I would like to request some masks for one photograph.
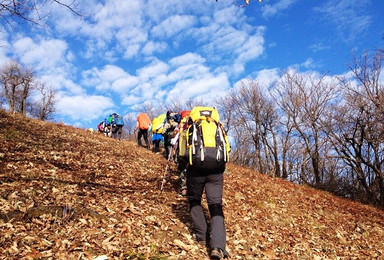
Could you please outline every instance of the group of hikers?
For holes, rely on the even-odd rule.
[[[145,112],[138,114],[136,127],[138,131],[137,138],[138,145],[150,148],[148,137],[148,131],[152,132],[153,151],[158,154],[160,150],[160,143],[164,144],[165,156],[168,160],[168,164],[172,161],[176,163],[180,182],[180,193],[188,199],[195,238],[200,244],[208,245],[211,249],[210,255],[213,260],[228,257],[226,249],[226,235],[222,203],[223,185],[223,175],[226,163],[229,159],[230,148],[226,134],[220,121],[218,111],[213,107],[195,107],[191,110],[186,110],[179,112],[168,111],[156,117],[151,121]],[[207,222],[201,202],[204,191],[206,196],[211,221]],[[145,145],[141,145],[144,138]],[[164,183],[164,175],[161,190]]]
[[[210,255],[212,259],[219,259],[229,257],[226,248],[226,234],[222,202],[223,188],[223,175],[226,164],[229,160],[229,154],[230,148],[227,137],[220,120],[218,111],[213,107],[196,107],[192,109],[179,112],[169,111],[156,117],[151,120],[145,112],[138,114],[135,129],[138,145],[150,149],[150,136],[154,153],[160,153],[160,145],[164,144],[164,155],[168,160],[162,183],[161,190],[166,182],[166,173],[171,162],[176,163],[180,184],[180,194],[187,197],[190,207],[190,211],[193,227],[194,237],[198,242],[211,248]],[[98,124],[97,131],[107,136],[120,140],[124,124],[123,118],[115,112]],[[201,203],[204,191],[210,215],[210,221],[206,219]]]
[[[116,113],[111,113],[108,118],[106,118],[101,122],[97,125],[97,131],[105,135],[116,139],[121,140],[122,132],[124,124],[123,117],[119,115]]]

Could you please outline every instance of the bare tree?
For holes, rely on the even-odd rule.
[[[278,86],[277,90],[280,96],[280,104],[281,108],[289,118],[294,131],[292,138],[296,138],[302,145],[303,149],[298,149],[306,152],[302,154],[302,158],[308,158],[309,161],[302,161],[302,166],[306,173],[303,177],[303,181],[309,184],[313,184],[319,186],[324,179],[326,173],[325,160],[327,155],[328,141],[324,131],[322,130],[321,119],[325,114],[330,103],[335,99],[337,92],[337,85],[333,82],[327,79],[325,75],[319,77],[313,74],[300,74],[295,71],[289,71],[284,74],[282,79]]]
[[[160,105],[159,104],[160,111],[164,111],[161,113],[164,113],[168,111],[170,111],[178,113],[182,112],[184,110],[191,110],[193,107],[198,106],[213,106],[213,104],[208,104],[202,100],[194,99],[190,98],[186,99],[175,98],[175,99],[170,100],[169,99],[167,103],[159,103]]]
[[[223,122],[224,130],[228,133],[232,127],[232,124],[233,112],[235,108],[235,103],[231,102],[231,98],[227,95],[217,99],[215,102],[220,113],[220,117],[222,124]]]
[[[123,116],[124,124],[122,136],[123,139],[134,140],[136,140],[135,131],[135,126],[137,121],[136,116],[135,116],[132,114],[127,114]]]
[[[34,76],[30,69],[23,69],[20,64],[16,61],[10,61],[4,65],[0,70],[0,80],[5,98],[7,101],[10,112],[15,113],[20,113],[26,116],[27,101],[28,96],[29,98],[30,91],[33,86]]]
[[[141,110],[137,112],[140,112],[138,113],[145,112],[151,120],[155,118],[158,114],[158,108],[157,110],[153,104],[149,102],[146,102],[141,105]]]
[[[233,148],[233,161],[243,165],[251,166],[261,173],[266,173],[277,177],[281,177],[279,162],[278,158],[276,128],[276,111],[274,105],[267,96],[265,91],[258,82],[250,80],[242,83],[241,87],[232,91],[226,96],[218,101],[220,104],[219,106],[227,119],[228,126],[231,133],[235,140],[235,144]]]
[[[369,203],[384,206],[384,90],[384,86],[380,79],[384,57],[382,51],[378,51],[372,56],[365,52],[361,57],[354,57],[349,67],[353,76],[353,81],[342,79],[343,93],[343,102],[339,102],[332,110],[332,114],[326,122],[336,151],[338,155],[345,163],[348,168],[348,177],[351,181],[348,187],[351,191],[349,194],[353,197],[357,197]],[[357,194],[353,194],[352,191],[357,192]]]
[[[48,4],[57,4],[63,6],[68,9],[75,14],[81,16],[76,9],[76,0],[69,4],[64,3],[63,1],[55,0],[45,0],[41,1],[33,0],[0,0],[0,19],[6,24],[10,25],[14,22],[19,23],[24,21],[30,23],[38,25],[37,24],[51,13],[48,12],[44,12],[43,7]]]
[[[40,82],[36,82],[35,84],[35,88],[34,88],[37,93],[38,99],[31,103],[30,108],[29,106],[29,111],[33,117],[35,117],[41,120],[52,120],[55,112],[55,97],[56,93],[52,87],[48,87],[45,83]]]
[[[30,96],[30,92],[34,87],[34,82],[35,78],[33,73],[31,69],[25,69],[23,75],[22,74],[23,80],[21,86],[19,90],[20,93],[18,94],[19,98],[18,106],[18,112],[26,116],[27,108],[28,104],[27,103],[28,97]]]

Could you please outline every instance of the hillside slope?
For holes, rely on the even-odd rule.
[[[159,186],[167,161],[160,155],[139,147],[133,142],[116,140],[60,124],[48,123],[9,114],[0,109],[0,259],[89,259],[104,255],[111,259],[208,259],[208,249],[192,240],[190,228],[191,224],[186,199],[178,194],[177,178],[174,174],[161,194]],[[225,175],[224,210],[226,219],[228,250],[232,259],[384,259],[384,212],[376,208],[336,197],[308,187],[299,186],[279,179],[273,179],[244,168],[229,164]]]

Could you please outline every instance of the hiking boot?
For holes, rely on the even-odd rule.
[[[203,245],[207,245],[207,244],[206,240],[203,239],[199,239],[196,234],[195,232],[193,235],[192,233],[192,237],[200,244]]]
[[[224,251],[222,249],[218,248],[213,248],[211,252],[211,259],[221,259],[225,257]]]
[[[198,243],[204,246],[207,245],[206,241],[204,240],[197,240]]]

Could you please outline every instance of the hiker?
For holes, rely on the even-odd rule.
[[[97,126],[97,129],[99,133],[104,133],[105,122],[104,121],[100,122]]]
[[[164,140],[165,156],[167,160],[170,155],[171,150],[172,146],[171,141],[175,134],[175,129],[177,132],[178,124],[177,119],[179,114],[169,111],[167,111],[162,133]]]
[[[186,135],[188,127],[188,123],[190,111],[186,110],[185,110],[180,113],[181,115],[181,119],[178,128],[179,129],[178,150],[177,156],[178,156],[177,162],[178,176],[179,174],[180,189],[179,191],[180,195],[185,196],[187,195],[186,174],[187,170],[188,161],[185,157],[185,151],[184,147],[186,147],[186,140],[187,136]]]
[[[163,123],[166,116],[166,114],[162,114],[152,120],[152,125],[151,129],[152,133],[152,142],[154,150],[152,150],[156,153],[159,153],[160,151],[160,142],[163,142],[162,129],[163,131]]]
[[[137,139],[139,147],[140,146],[142,146],[141,139],[143,136],[146,146],[144,147],[149,148],[148,135],[148,129],[149,129],[151,125],[151,121],[146,113],[142,112],[144,113],[140,113],[137,118],[137,123],[135,129],[136,131],[138,128],[138,134]]]
[[[121,140],[122,131],[124,124],[123,117],[117,114],[117,113],[113,113],[115,114],[112,114],[111,125],[111,134],[112,138],[116,139]]]
[[[109,136],[111,137],[115,136],[114,135],[115,130],[116,132],[115,119],[117,115],[116,113],[113,113],[109,115],[108,119],[109,131],[110,129],[109,134]]]
[[[225,249],[226,245],[226,234],[222,202],[223,188],[223,173],[225,170],[225,165],[229,158],[229,144],[223,128],[219,120],[219,114],[215,108],[207,107],[194,107],[190,113],[189,126],[187,132],[187,152],[188,157],[187,178],[187,196],[190,206],[190,211],[195,237],[199,243],[204,244],[208,242],[211,249],[211,259],[220,259],[229,256]],[[202,197],[204,190],[210,215],[210,230],[208,227],[203,208],[201,204]]]
[[[103,128],[103,132],[105,136],[110,136],[111,125],[108,119],[106,117],[104,120]]]

